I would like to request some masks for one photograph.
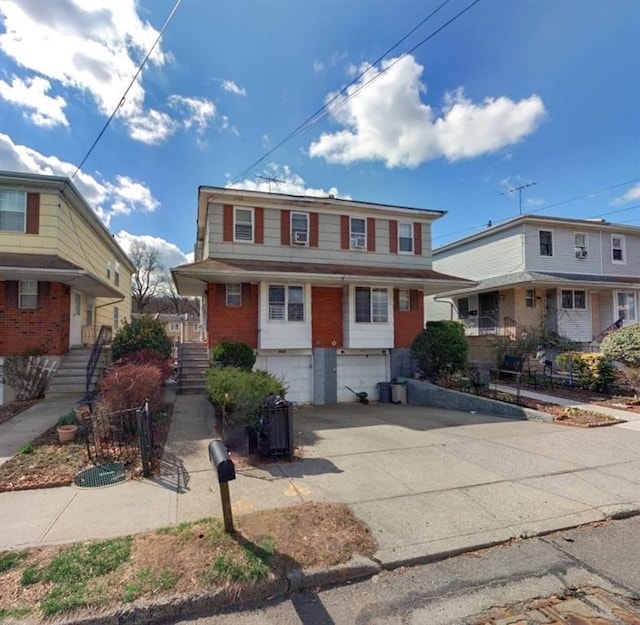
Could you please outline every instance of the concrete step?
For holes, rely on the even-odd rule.
[[[47,397],[70,394],[78,394],[76,393],[85,394],[85,385],[84,380],[82,383],[76,382],[63,383],[53,384],[50,385],[46,393]]]

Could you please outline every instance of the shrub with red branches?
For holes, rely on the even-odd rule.
[[[102,407],[110,411],[121,411],[140,407],[147,398],[153,414],[160,408],[162,396],[162,379],[160,371],[156,365],[148,364],[125,363],[106,369],[100,384],[100,402]]]
[[[170,360],[166,358],[163,354],[155,350],[149,349],[143,349],[137,351],[126,353],[114,364],[118,367],[128,364],[146,364],[154,366],[158,368],[161,376],[162,385],[171,375],[172,369]]]

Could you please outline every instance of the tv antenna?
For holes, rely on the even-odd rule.
[[[272,183],[276,184],[280,183],[284,184],[286,182],[285,181],[277,179],[278,178],[259,175],[255,175],[255,177],[260,179],[263,180],[268,181],[269,185],[269,192],[271,192],[271,185]]]
[[[537,182],[533,182],[521,185],[500,193],[504,196],[511,193],[518,192],[519,200],[519,214],[522,215],[522,191],[537,184]]]

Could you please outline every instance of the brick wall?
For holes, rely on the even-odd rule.
[[[312,347],[317,348],[327,348],[334,347],[338,348],[343,346],[343,293],[342,288],[320,287],[312,287]]]
[[[424,327],[424,300],[422,291],[411,291],[411,310],[407,311],[402,311],[398,309],[398,304],[397,291],[394,291],[394,348],[410,347],[415,337]]]
[[[70,287],[60,283],[39,282],[38,307],[32,310],[18,308],[18,283],[14,281],[0,282],[0,355],[17,355],[29,349],[37,349],[48,355],[65,355],[69,350],[70,312]]]
[[[209,348],[214,347],[221,342],[243,342],[249,344],[252,348],[257,349],[258,327],[258,286],[253,284],[242,284],[242,305],[238,307],[226,307],[226,291],[225,284],[209,284],[207,291],[207,325]]]

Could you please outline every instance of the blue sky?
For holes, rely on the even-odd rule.
[[[182,0],[160,41],[108,128],[73,181],[125,248],[138,236],[159,248],[167,267],[186,261],[195,241],[197,186],[239,186],[269,191],[270,183],[257,176],[278,178],[270,189],[286,193],[335,194],[350,199],[448,211],[433,227],[435,247],[519,214],[519,194],[508,190],[536,182],[522,191],[522,212],[571,217],[599,217],[640,226],[640,1],[631,0],[481,0],[447,25],[474,0],[422,1],[338,0],[304,1]],[[0,5],[0,169],[71,176],[86,155],[175,6],[175,0],[1,0]],[[344,88],[328,113],[274,151],[274,147]],[[385,52],[416,27],[420,26],[385,57]],[[433,17],[419,24],[444,3]]]

